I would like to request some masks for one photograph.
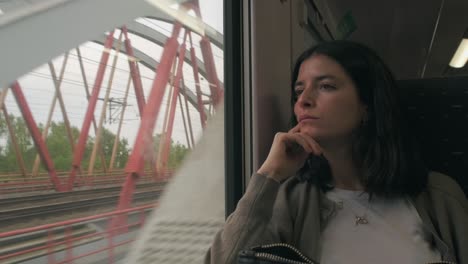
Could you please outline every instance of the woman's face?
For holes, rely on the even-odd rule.
[[[366,117],[366,106],[360,102],[357,90],[351,78],[346,72],[342,66],[328,56],[318,54],[311,57],[304,61],[300,67],[299,73],[295,85],[295,93],[297,100],[294,109],[295,115],[300,127],[300,131],[309,135],[321,144],[348,142],[352,139],[352,134]]]

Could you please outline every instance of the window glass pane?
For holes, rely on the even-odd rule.
[[[202,191],[204,172],[212,169],[217,172],[221,191],[210,196],[219,208],[215,208],[223,221],[224,197],[224,125],[222,116],[224,88],[223,17],[223,1],[202,0],[198,1],[168,0],[139,1],[135,3],[107,1],[107,5],[85,1],[9,1],[0,1],[0,39],[10,39],[11,43],[5,45],[17,60],[1,60],[1,69],[7,69],[12,64],[11,71],[6,70],[0,79],[0,146],[0,200],[3,204],[0,220],[1,232],[13,231],[17,233],[0,235],[19,247],[0,259],[16,261],[28,259],[34,263],[45,263],[53,258],[57,261],[122,259],[154,207],[162,206],[160,198],[169,183],[177,191],[185,187],[180,199],[187,205],[179,207],[182,221],[191,221],[190,202],[197,203],[196,197]],[[21,246],[19,236],[25,237],[25,241],[46,241],[33,250]],[[97,30],[102,27],[101,33],[91,38],[79,38]],[[161,217],[174,220],[177,214],[161,213]],[[80,13],[81,25],[76,25],[74,12]],[[72,24],[69,29],[58,30],[60,24]],[[184,180],[191,188],[177,182],[177,176]],[[29,36],[30,42],[21,41],[19,35]],[[40,32],[35,31],[35,26],[48,29]],[[44,54],[52,54],[48,57],[36,62]],[[16,69],[27,69],[20,73],[15,74]],[[44,244],[48,245],[46,249],[38,248]],[[127,15],[131,20],[121,21]],[[45,34],[49,40],[41,41]],[[110,25],[122,25],[112,29]]]

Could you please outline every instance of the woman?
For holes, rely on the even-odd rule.
[[[335,41],[320,44],[306,51],[299,57],[293,73],[292,92],[292,103],[295,125],[288,133],[277,133],[266,161],[252,178],[244,196],[239,202],[235,212],[227,219],[224,229],[218,233],[206,259],[206,263],[236,263],[237,255],[240,250],[263,244],[282,242],[294,246],[307,256],[323,264],[330,263],[427,263],[443,260],[458,263],[468,263],[468,203],[460,187],[448,177],[439,173],[427,171],[412,150],[410,141],[404,132],[397,100],[395,81],[388,69],[378,56],[370,49],[360,44],[344,41]]]

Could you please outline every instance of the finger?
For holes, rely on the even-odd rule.
[[[298,133],[291,133],[293,134],[289,134],[292,140],[303,148],[305,152],[309,153],[313,153],[314,151],[313,147],[307,142],[305,138]]]
[[[300,124],[298,123],[297,125],[288,131],[288,133],[295,133],[300,132]]]
[[[316,155],[320,155],[323,153],[323,149],[321,147],[313,138],[308,135],[304,133],[298,133],[298,135],[300,135],[309,146],[312,150],[311,152]]]

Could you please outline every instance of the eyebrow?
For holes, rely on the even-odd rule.
[[[295,87],[304,85],[304,82],[302,81],[297,81],[294,86]]]
[[[314,81],[316,81],[316,82],[328,79],[336,80],[337,78],[335,76],[331,75],[321,75],[316,77],[315,76]],[[294,87],[304,85],[304,82],[302,81],[297,81],[294,86]]]
[[[331,79],[336,80],[336,77],[332,75],[322,75],[315,78],[316,81],[321,81],[327,79]]]

